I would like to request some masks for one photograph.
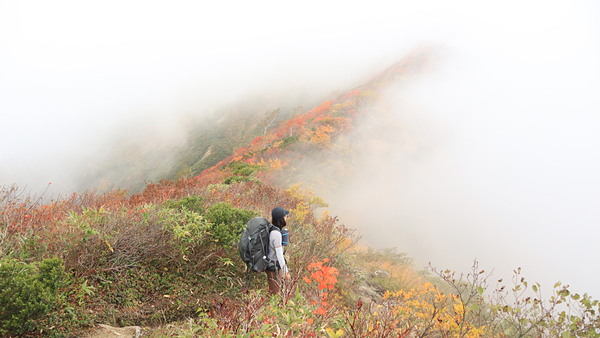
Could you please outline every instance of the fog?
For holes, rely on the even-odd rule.
[[[274,106],[286,100],[283,95],[325,96],[331,92],[363,79],[377,69],[398,57],[407,46],[389,41],[373,41],[368,29],[349,25],[360,12],[360,6],[350,6],[350,18],[337,12],[337,5],[289,8],[277,2],[265,2],[260,5],[242,2],[205,5],[189,2],[170,3],[139,1],[125,2],[110,1],[88,5],[77,1],[40,2],[0,2],[0,109],[3,118],[0,148],[0,183],[27,185],[33,192],[44,188],[49,181],[57,191],[66,191],[80,185],[72,180],[79,169],[96,156],[109,151],[106,146],[117,130],[148,128],[153,137],[161,137],[161,141],[178,144],[177,131],[189,116],[203,116],[226,104],[255,95],[274,96]],[[392,39],[395,33],[381,39]]]
[[[271,96],[274,108],[292,96],[318,98],[357,85],[421,45],[435,45],[440,54],[439,61],[424,75],[388,89],[385,102],[390,113],[365,120],[356,130],[365,142],[356,148],[362,158],[343,198],[328,192],[323,193],[347,224],[358,227],[367,243],[382,247],[396,247],[414,257],[419,268],[431,261],[435,266],[466,270],[474,259],[504,278],[514,267],[523,266],[525,277],[550,285],[558,279],[599,298],[600,247],[595,243],[600,231],[599,127],[600,89],[600,5],[593,1],[515,1],[303,2],[292,5],[280,2],[224,2],[208,5],[195,2],[107,1],[92,4],[78,1],[0,1],[0,184],[20,184],[35,192],[43,190],[49,181],[56,192],[66,192],[82,185],[74,180],[84,168],[111,151],[116,134],[126,141],[167,149],[182,142],[181,130],[190,116],[200,118],[227,104],[254,95]]]

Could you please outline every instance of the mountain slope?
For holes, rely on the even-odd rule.
[[[281,187],[288,187],[299,180],[303,182],[319,175],[318,171],[310,172],[303,176],[303,164],[308,162],[312,165],[319,161],[324,162],[321,166],[324,171],[333,168],[347,168],[352,156],[352,140],[340,142],[354,127],[361,115],[369,114],[388,85],[397,81],[417,75],[426,64],[430,54],[425,50],[416,53],[393,65],[364,84],[349,90],[330,99],[307,111],[301,113],[297,112],[288,119],[280,121],[269,129],[266,125],[275,121],[276,116],[270,118],[268,113],[259,125],[248,123],[246,130],[264,130],[264,134],[256,137],[244,147],[240,147],[213,166],[204,170],[195,176],[178,181],[165,181],[145,187],[151,190],[163,185],[170,185],[175,198],[184,186],[203,185],[222,182],[228,179],[235,181],[246,181],[255,178],[270,184],[275,184]],[[196,158],[200,156],[200,161],[212,153],[211,145],[205,145],[203,151],[196,153]],[[336,173],[343,175],[343,171]]]
[[[231,134],[237,143],[255,133],[263,134],[230,153],[219,152],[220,162],[194,175],[217,148],[214,138],[206,141],[204,148],[185,152],[180,178],[152,183],[134,196],[118,189],[104,194],[80,193],[44,205],[15,188],[2,188],[0,199],[0,335],[26,335],[79,336],[100,322],[116,326],[144,325],[146,335],[229,336],[392,336],[517,336],[594,335],[600,325],[598,302],[585,295],[570,295],[568,288],[558,285],[549,301],[541,301],[541,292],[536,284],[533,296],[516,292],[516,303],[508,303],[508,288],[500,288],[487,297],[485,291],[489,275],[474,265],[472,273],[459,276],[450,271],[435,271],[436,278],[413,270],[409,258],[392,250],[375,251],[356,245],[356,233],[323,210],[327,203],[297,182],[336,185],[333,174],[342,182],[352,169],[354,141],[349,136],[361,117],[386,108],[379,101],[388,85],[404,77],[414,76],[426,63],[426,55],[417,53],[389,68],[365,84],[338,95],[309,110],[278,122],[272,111],[262,122],[248,123],[249,133]],[[280,295],[269,297],[263,274],[247,274],[235,246],[248,219],[260,215],[268,216],[275,205],[291,210],[288,222],[292,235],[287,254],[292,272]],[[512,290],[527,289],[527,282],[517,274]],[[565,312],[558,305],[569,301]]]

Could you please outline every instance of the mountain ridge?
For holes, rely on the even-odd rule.
[[[197,174],[147,184],[144,190],[130,195],[126,190],[78,193],[46,203],[22,193],[17,187],[2,187],[0,196],[0,335],[18,335],[66,337],[92,334],[98,323],[114,326],[143,326],[143,334],[150,336],[345,336],[417,337],[428,336],[496,337],[501,336],[598,336],[600,304],[587,295],[571,294],[567,286],[557,283],[550,298],[542,298],[539,283],[529,283],[515,270],[514,286],[499,281],[497,290],[487,290],[490,274],[474,265],[471,272],[462,275],[448,270],[415,271],[410,258],[392,249],[376,251],[357,244],[358,234],[327,212],[327,202],[304,186],[311,176],[320,185],[334,174],[343,182],[351,167],[353,144],[350,135],[360,118],[387,108],[380,102],[388,85],[417,75],[428,66],[426,54],[416,53],[397,63],[364,84],[325,100],[311,109],[275,123],[276,111],[267,112],[268,121],[254,129],[262,134],[227,155],[221,152],[219,162]],[[269,215],[274,205],[289,208],[288,225],[292,233],[287,255],[292,273],[277,296],[268,295],[263,274],[247,273],[237,251],[237,242],[249,218]],[[206,156],[210,148],[197,152],[198,158]]]

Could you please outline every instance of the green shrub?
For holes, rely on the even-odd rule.
[[[188,255],[198,250],[195,250],[202,246],[206,239],[207,226],[207,222],[202,215],[186,208],[179,210],[165,209],[161,214],[161,221],[164,228],[172,232],[175,247],[179,250],[182,255]]]
[[[250,176],[231,176],[229,177],[223,181],[223,183],[229,185],[235,183],[245,182],[256,181],[256,179]]]
[[[36,329],[36,321],[54,309],[59,297],[58,291],[64,283],[65,277],[64,267],[61,260],[54,258],[45,260],[39,263],[25,263],[9,259],[0,259],[0,335],[22,334]]]
[[[260,167],[255,165],[252,165],[245,163],[234,162],[228,165],[232,170],[232,175],[226,179],[225,179],[223,183],[228,184],[236,183],[241,182],[256,181],[254,175]]]
[[[209,229],[212,236],[215,242],[222,246],[231,248],[236,245],[244,229],[247,222],[254,217],[258,216],[257,212],[250,210],[240,209],[232,207],[230,204],[224,202],[215,204],[209,208],[206,214],[206,218],[211,222]]]
[[[282,144],[278,147],[283,148],[284,148],[299,141],[300,139],[300,135],[293,135],[295,136],[291,136],[284,138]]]
[[[64,286],[65,280],[65,268],[61,259],[55,258],[43,260],[39,265],[38,269],[39,273],[39,280],[47,287],[56,295],[57,291]]]
[[[253,175],[256,171],[256,169],[251,166],[247,164],[238,163],[238,164],[234,166],[233,174],[235,175],[242,176],[249,176]]]

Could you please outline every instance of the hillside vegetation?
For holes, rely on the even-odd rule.
[[[304,108],[293,103],[312,104],[303,100],[293,100],[284,106],[279,103],[281,99],[276,96],[272,98],[258,97],[251,97],[212,111],[206,110],[190,114],[170,122],[148,122],[143,119],[130,122],[114,133],[104,151],[100,154],[94,153],[73,180],[78,182],[77,191],[95,190],[105,192],[115,187],[125,188],[132,194],[143,190],[147,182],[152,182],[162,179],[176,179],[195,176],[219,162],[241,147],[247,146],[255,137],[265,135],[268,131],[293,115],[301,112]]]
[[[490,281],[490,275],[474,264],[471,273],[460,275],[448,270],[414,271],[409,258],[393,250],[376,251],[357,245],[354,231],[326,212],[327,203],[300,184],[297,165],[317,156],[325,166],[336,165],[339,142],[351,131],[359,115],[369,111],[387,84],[418,71],[424,57],[415,54],[365,84],[339,95],[303,113],[262,127],[264,133],[236,150],[204,163],[208,149],[186,152],[188,159],[181,165],[175,179],[148,184],[143,191],[132,195],[125,191],[116,190],[101,194],[83,193],[44,203],[14,187],[3,187],[0,193],[0,336],[81,336],[100,322],[116,326],[142,325],[146,336],[252,336],[405,337],[600,336],[599,303],[586,295],[572,294],[567,287],[557,283],[554,290],[542,292],[539,284],[527,282],[516,269],[512,282]],[[288,222],[292,235],[287,255],[292,273],[279,296],[268,295],[264,274],[247,273],[235,247],[247,221],[256,215],[268,216],[275,205],[291,210]]]

